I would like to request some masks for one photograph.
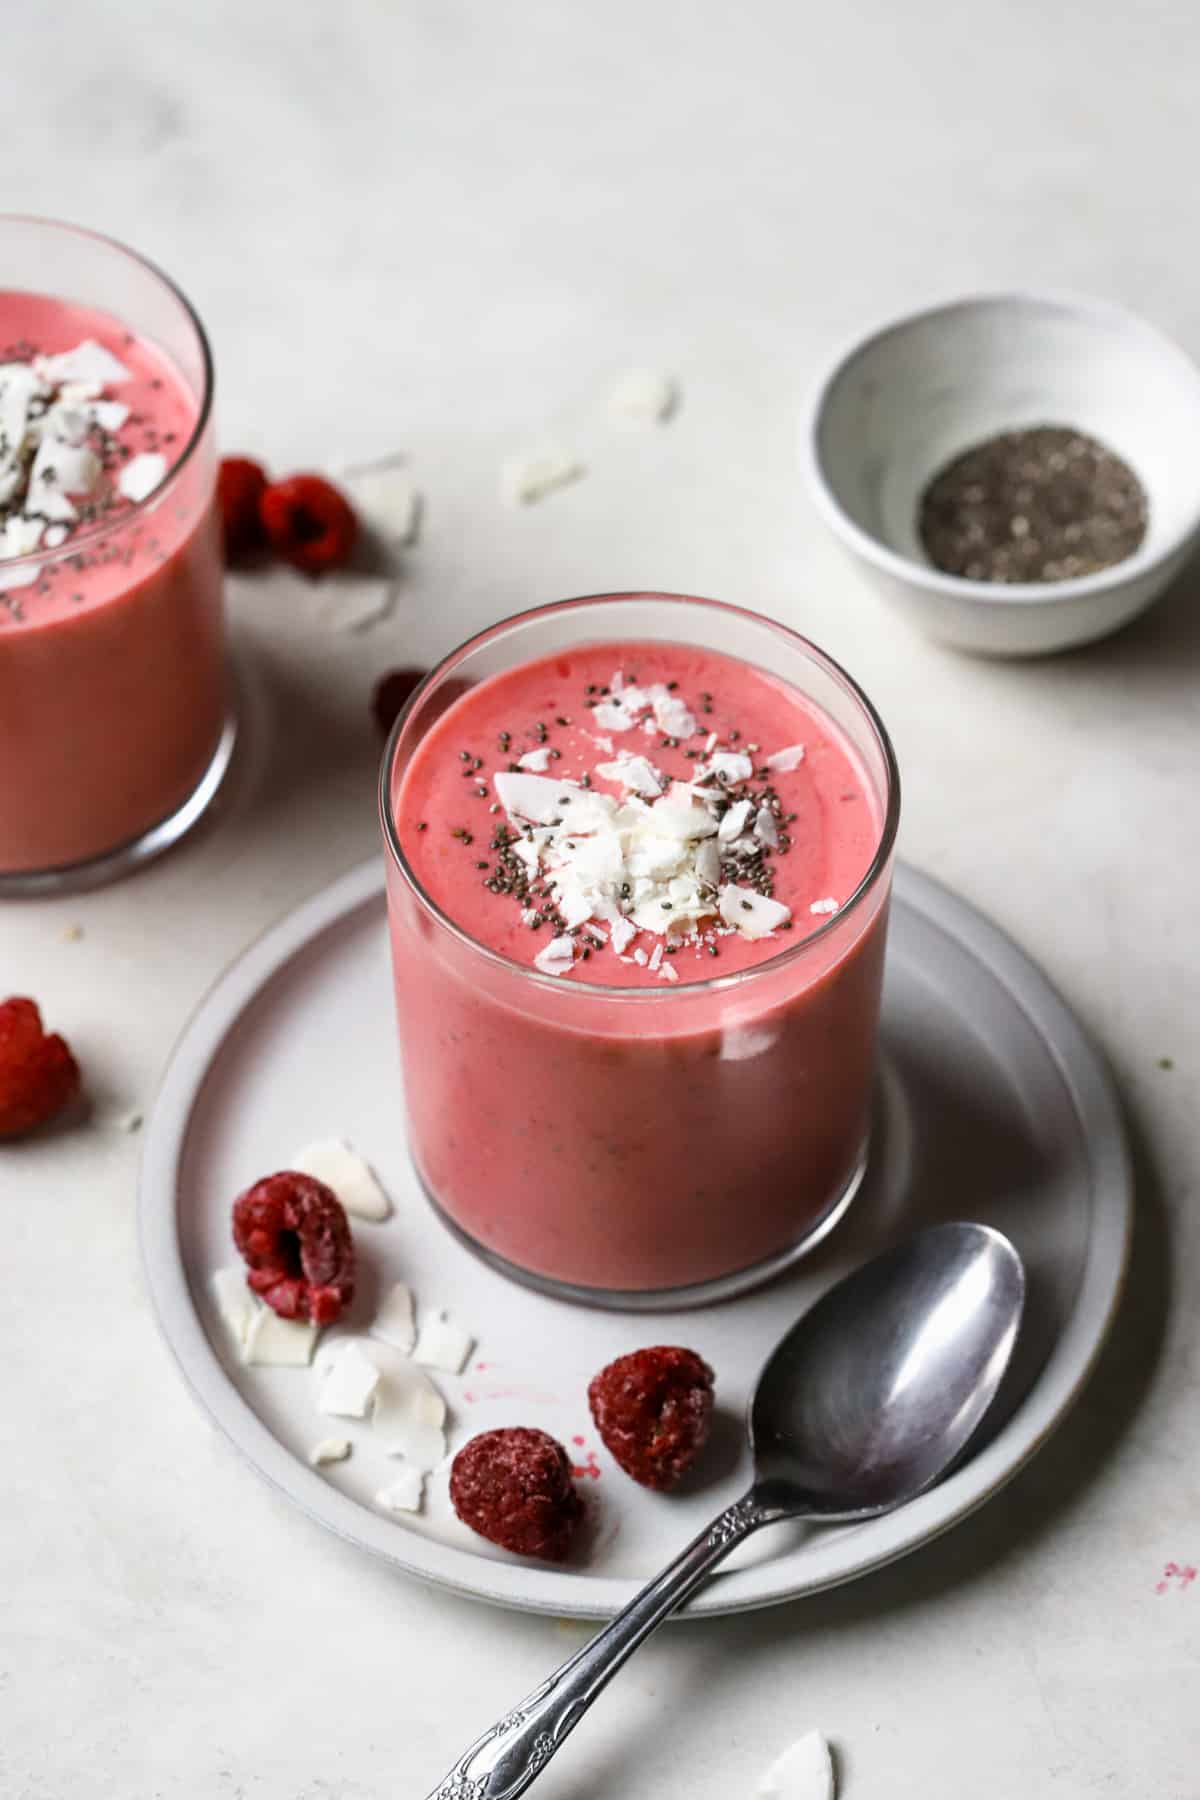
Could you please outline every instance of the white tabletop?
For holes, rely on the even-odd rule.
[[[0,1411],[0,1788],[8,1800],[364,1800],[426,1793],[468,1738],[580,1641],[580,1627],[496,1613],[389,1576],[293,1512],[236,1460],[191,1404],[150,1320],[133,1235],[138,1141],[114,1120],[150,1103],[172,1039],[214,976],[266,923],[375,849],[372,678],[391,662],[427,662],[472,628],[532,602],[615,587],[658,586],[739,600],[801,627],[854,669],[891,723],[906,777],[903,854],[986,909],[1042,961],[1112,1057],[1141,1149],[1140,1218],[1129,1294],[1115,1337],[1078,1412],[1000,1500],[936,1545],[863,1584],[769,1614],[670,1629],[640,1655],[545,1778],[544,1792],[588,1800],[751,1794],[765,1761],[813,1724],[837,1743],[846,1797],[936,1800],[1124,1794],[1195,1800],[1200,1586],[1163,1569],[1200,1563],[1195,1487],[1200,1053],[1194,989],[1200,621],[1194,584],[1110,644],[1037,666],[966,661],[908,635],[826,542],[796,481],[796,410],[822,359],[850,331],[911,303],[983,285],[1033,282],[1091,290],[1143,309],[1200,351],[1200,291],[1194,249],[1196,15],[1165,0],[1134,8],[861,1],[853,6],[684,4],[332,5],[214,0],[204,6],[65,3],[11,11],[3,51],[6,205],[78,219],[132,241],[173,272],[214,334],[223,443],[290,469],[406,452],[428,506],[394,617],[361,636],[329,632],[289,580],[235,579],[230,608],[251,691],[250,752],[221,823],[136,880],[86,898],[5,906],[0,921],[0,992],[35,993],[84,1063],[95,1121],[0,1153],[6,1379]],[[578,485],[519,513],[499,499],[500,461],[550,432],[581,453],[590,472]],[[630,364],[676,372],[685,404],[661,432],[621,434],[605,418],[607,387]]]

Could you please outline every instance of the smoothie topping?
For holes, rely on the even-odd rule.
[[[560,929],[532,960],[541,973],[563,976],[607,939],[620,956],[639,930],[661,939],[649,961],[634,951],[635,960],[668,982],[678,977],[662,955],[675,953],[681,942],[714,944],[717,936],[734,930],[749,938],[762,938],[790,923],[790,909],[774,899],[763,849],[786,845],[771,798],[739,792],[755,773],[751,757],[739,751],[713,753],[692,781],[670,781],[645,756],[622,750],[592,773],[621,787],[620,798],[592,789],[589,775],[575,781],[530,772],[527,757],[493,776],[494,789],[510,821],[491,840],[500,862],[485,880],[496,893],[513,893],[522,903],[522,919],[534,929],[548,921]],[[678,721],[677,702],[663,685],[654,696],[665,719]],[[636,695],[640,706],[656,690],[623,688],[620,696]]]
[[[105,389],[131,379],[130,371],[102,346],[89,340],[64,353],[0,364],[0,560],[29,555],[42,546],[57,548],[77,525],[88,522],[112,504],[116,496],[138,502],[153,492],[167,474],[168,460],[157,452],[122,461],[130,453],[115,438],[132,416],[128,405],[105,396]]]

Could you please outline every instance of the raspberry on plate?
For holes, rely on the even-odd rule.
[[[679,1347],[659,1346],[636,1351],[615,1360],[593,1378],[588,1391],[592,1416],[602,1440],[621,1468],[640,1484],[663,1492],[675,1486],[692,1464],[708,1438],[713,1408],[713,1372],[694,1350]]]
[[[12,997],[0,1004],[0,1139],[17,1137],[32,1131],[62,1109],[80,1088],[80,1072],[69,1048],[60,1034],[45,1034],[38,1005],[30,998]]]
[[[564,1447],[548,1434],[532,1427],[490,1430],[471,1439],[455,1457],[450,1474],[450,1497],[458,1517],[476,1533],[515,1553],[556,1562],[564,1560],[585,1508],[572,1480],[570,1463]]]
[[[320,1326],[333,1324],[354,1298],[355,1252],[346,1213],[331,1189],[317,1179],[295,1171],[282,1171],[258,1181],[235,1201],[233,1209],[233,1242],[249,1267],[248,1284],[281,1318],[308,1320]]]
[[[315,574],[342,566],[349,560],[357,535],[357,517],[341,491],[316,474],[299,474],[268,485],[262,493],[258,505],[260,521],[270,543],[278,555],[305,573]]]
[[[222,520],[227,558],[233,559],[261,546],[266,539],[259,511],[261,498],[268,485],[266,473],[258,463],[246,458],[230,457],[221,460],[218,473],[217,494]]]

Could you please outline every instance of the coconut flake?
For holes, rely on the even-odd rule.
[[[249,1365],[303,1367],[310,1363],[320,1330],[309,1322],[281,1318],[269,1306],[260,1304],[254,1315],[247,1334],[245,1360]]]
[[[166,475],[168,466],[166,457],[157,452],[147,452],[135,456],[122,467],[117,484],[121,495],[135,503],[141,503],[160,486]]]
[[[404,1283],[397,1283],[392,1286],[382,1302],[370,1327],[371,1333],[404,1354],[411,1354],[416,1334],[412,1293]]]
[[[760,1780],[757,1790],[758,1800],[834,1800],[835,1787],[833,1767],[828,1744],[820,1732],[813,1730],[797,1741],[774,1762]]]
[[[518,767],[523,770],[538,773],[543,773],[549,768],[551,759],[549,748],[544,746],[530,750],[518,758]]]
[[[235,1347],[244,1359],[250,1329],[260,1304],[247,1285],[245,1268],[239,1265],[220,1268],[211,1277],[211,1287],[219,1315]]]
[[[614,761],[597,765],[595,773],[604,779],[619,783],[626,792],[633,792],[644,798],[655,799],[665,792],[666,783],[647,758],[621,749]]]
[[[375,1495],[375,1504],[388,1513],[418,1513],[422,1510],[425,1476],[418,1468],[405,1466],[390,1484]]]
[[[748,756],[740,752],[715,751],[700,769],[699,773],[714,775],[730,785],[749,780],[753,773],[753,763]]]
[[[722,817],[718,829],[718,839],[721,845],[730,844],[739,837],[753,809],[752,802],[748,800],[741,800],[732,805]]]
[[[346,1460],[351,1454],[352,1447],[349,1439],[336,1437],[329,1437],[321,1440],[310,1449],[308,1459],[311,1465],[318,1467]]]
[[[679,394],[677,384],[669,375],[638,369],[627,372],[614,386],[609,395],[609,410],[615,417],[641,425],[651,425],[665,422],[677,408]]]
[[[810,904],[809,910],[812,915],[832,915],[839,911],[839,903],[833,897],[826,897],[815,901]]]
[[[761,844],[773,850],[779,849],[781,840],[777,818],[766,804],[760,806],[755,816],[753,828],[753,836]]]
[[[802,744],[796,744],[774,752],[765,759],[765,766],[774,772],[791,772],[800,766],[806,756],[806,747]]]
[[[356,509],[368,528],[396,546],[414,542],[418,532],[422,505],[420,493],[398,460],[393,458],[379,463],[345,471],[341,478],[352,494]]]
[[[372,1355],[381,1370],[372,1417],[372,1429],[387,1454],[401,1456],[418,1470],[425,1472],[437,1466],[446,1454],[444,1427],[446,1410],[444,1400],[432,1382],[419,1367],[381,1345],[372,1345]]]
[[[581,478],[585,472],[583,464],[562,446],[547,445],[532,453],[511,457],[505,461],[502,472],[503,494],[510,504],[518,506],[537,502],[556,490]]]
[[[637,929],[628,919],[623,916],[611,921],[611,942],[613,950],[619,955],[623,953],[636,935]]]
[[[726,884],[719,890],[719,911],[724,922],[748,939],[759,939],[767,936],[791,919],[790,909],[781,902],[735,884]]]
[[[667,736],[682,738],[690,737],[696,729],[696,719],[686,704],[662,684],[657,684],[649,691],[656,727]]]
[[[414,1361],[424,1366],[460,1375],[474,1346],[475,1339],[452,1320],[445,1311],[435,1311],[423,1315],[413,1354]]]
[[[330,1415],[361,1419],[367,1416],[380,1382],[380,1370],[356,1339],[341,1341],[324,1365],[317,1405],[319,1410]]]
[[[551,940],[533,959],[536,967],[542,972],[549,975],[563,975],[573,966],[574,956],[574,941],[570,936],[560,935]]]
[[[41,380],[55,385],[79,383],[102,388],[132,379],[130,370],[97,341],[88,339],[69,351],[35,357],[33,364],[34,371]]]
[[[289,1166],[318,1180],[330,1187],[347,1212],[357,1217],[376,1222],[386,1219],[391,1213],[391,1204],[373,1171],[363,1158],[344,1140],[331,1138],[311,1143],[296,1153]]]

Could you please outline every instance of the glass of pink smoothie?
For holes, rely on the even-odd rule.
[[[213,370],[205,334],[191,306],[163,274],[105,237],[44,220],[1,217],[0,258],[8,275],[0,287],[0,896],[85,885],[115,875],[169,846],[197,820],[214,796],[230,759],[233,737],[225,658],[222,553],[215,495],[217,461],[212,413]]]
[[[764,1280],[812,1247],[848,1206],[865,1172],[899,784],[893,749],[869,701],[840,668],[804,639],[765,618],[712,601],[658,594],[622,594],[567,602],[517,616],[472,639],[431,673],[395,726],[380,781],[391,935],[410,1148],[424,1189],[445,1221],[498,1268],[546,1290],[599,1304],[648,1307],[717,1298]]]

